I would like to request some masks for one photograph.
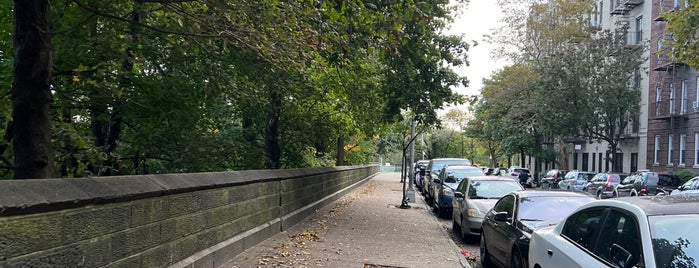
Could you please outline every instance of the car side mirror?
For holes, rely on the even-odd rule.
[[[441,182],[440,179],[433,179],[433,182],[439,184]]]
[[[618,267],[627,268],[634,267],[637,262],[637,258],[628,251],[622,247],[615,243],[610,249],[610,255],[612,263],[617,265]]]
[[[454,191],[454,197],[457,198],[462,198],[462,199],[464,198],[464,194],[461,192],[456,191],[455,193]]]
[[[508,220],[508,213],[506,212],[496,212],[495,216],[494,214],[494,219],[495,221],[504,222]]]

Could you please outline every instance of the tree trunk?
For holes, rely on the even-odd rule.
[[[50,86],[52,63],[52,48],[50,31],[49,0],[14,0],[15,23],[14,34],[14,80],[12,86],[12,128],[7,130],[12,132],[14,155],[14,179],[48,178],[52,176],[53,152],[51,144],[51,134],[49,108],[51,100]]]
[[[264,130],[265,146],[265,156],[266,154],[265,168],[270,169],[279,169],[281,166],[280,162],[281,154],[281,150],[279,140],[279,121],[281,109],[281,97],[279,93],[273,89],[268,89],[268,92],[270,104],[267,114],[267,123]]]
[[[344,142],[344,137],[338,137],[337,140],[337,151],[336,166],[344,166],[345,151],[344,150],[345,143]]]

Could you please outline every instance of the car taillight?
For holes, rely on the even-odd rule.
[[[640,194],[643,195],[647,195],[647,185],[646,187],[645,185],[641,187],[641,189]]]
[[[555,174],[553,178],[554,178],[554,182],[557,182],[558,178],[557,180],[558,174]]]
[[[516,173],[511,173],[511,176],[515,177],[513,176],[518,176],[518,174]]]
[[[610,189],[611,191],[611,186],[609,182],[608,181],[605,185],[605,190],[609,191]]]

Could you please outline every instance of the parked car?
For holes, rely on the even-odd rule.
[[[567,172],[563,179],[564,180],[559,181],[558,186],[559,189],[571,190],[576,191],[582,191],[591,178],[595,176],[594,172],[581,171],[575,170]]]
[[[659,195],[668,195],[682,184],[678,176],[671,173],[659,173],[648,171],[643,171],[632,174],[615,187],[614,194],[615,197],[632,196]]]
[[[429,205],[433,205],[435,196],[432,195],[436,184],[434,182],[436,178],[437,180],[442,168],[447,165],[471,166],[471,161],[461,158],[437,158],[435,159],[431,159],[426,169],[426,173],[423,179],[423,193],[425,193],[425,197],[426,201]]]
[[[496,167],[490,175],[497,176],[506,176],[507,174],[507,168],[501,167]]]
[[[480,254],[482,265],[488,267],[495,263],[501,267],[526,267],[529,248],[529,240],[532,232],[537,229],[558,224],[564,218],[574,210],[586,203],[596,199],[592,196],[584,193],[564,191],[538,190],[526,190],[513,192],[499,199],[492,209],[485,216],[482,225],[480,244]]]
[[[486,167],[482,167],[483,171],[484,171],[485,175],[492,175],[495,169],[494,168]]]
[[[481,176],[479,177],[468,177],[460,182],[454,193],[454,197],[452,201],[453,211],[452,215],[453,229],[460,231],[463,241],[468,241],[475,236],[479,236],[481,231],[481,225],[486,212],[492,208],[499,198],[513,191],[524,190],[524,188],[517,182],[509,178],[500,176]]]
[[[415,169],[415,177],[414,181],[416,188],[420,191],[422,191],[422,181],[426,174],[426,170],[428,163],[429,165],[429,160],[419,160],[416,162]]]
[[[692,195],[699,196],[699,177],[694,177],[676,189],[671,192],[670,195]]]
[[[451,216],[453,206],[452,205],[453,194],[459,183],[462,179],[472,176],[485,176],[481,168],[473,166],[456,166],[448,165],[443,167],[435,184],[434,191],[432,194],[435,198],[434,207],[440,218],[446,218]]]
[[[647,197],[599,200],[593,201],[580,207],[555,227],[545,228],[534,231],[530,239],[529,267],[695,267],[695,261],[699,259],[699,233],[694,229],[699,221],[699,197],[673,196],[649,196]]]
[[[530,173],[529,169],[517,166],[512,166],[508,169],[506,177],[508,177],[508,176],[514,180],[520,182],[524,187],[531,188],[533,184],[533,178]]]
[[[540,184],[539,182],[540,188],[558,188],[558,182],[563,179],[563,178],[567,172],[567,170],[559,169],[552,169],[548,171],[547,171],[545,175],[542,177]]]
[[[623,179],[627,177],[627,174],[612,173],[602,172],[594,176],[588,183],[583,190],[591,194],[595,195],[598,199],[602,199],[609,198],[613,197],[614,187],[620,183]]]

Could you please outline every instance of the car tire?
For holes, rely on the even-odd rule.
[[[597,191],[596,198],[598,199],[602,199],[602,192],[601,191]]]
[[[613,193],[613,198],[618,198],[619,196],[618,197],[618,193],[619,192],[615,191]]]
[[[452,226],[453,232],[457,235],[461,233],[461,229],[460,225],[456,222],[456,218],[454,217],[452,217]]]
[[[517,248],[513,248],[511,254],[511,258],[509,267],[512,268],[516,268],[527,267],[527,263],[526,265],[525,260],[522,256],[520,252]]]
[[[480,242],[480,253],[481,267],[487,268],[488,267],[492,267],[493,265],[491,258],[490,260],[490,255],[487,249],[486,244],[486,242],[482,231],[481,229]]]

